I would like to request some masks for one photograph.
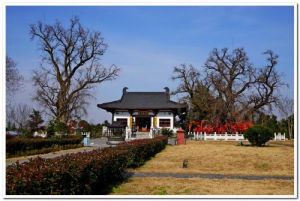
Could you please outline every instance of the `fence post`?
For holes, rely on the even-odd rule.
[[[276,142],[277,138],[275,137],[277,137],[275,132],[274,134],[274,139]]]
[[[228,135],[226,131],[225,133],[224,140],[227,141],[228,139]]]
[[[200,140],[202,140],[203,133],[201,131],[200,134]]]
[[[128,140],[129,139],[128,132],[128,128],[126,126],[125,133],[125,140]]]
[[[215,131],[214,134],[214,140],[217,140],[217,135]]]
[[[240,140],[239,139],[239,136],[237,131],[235,137],[236,137],[236,141]]]
[[[206,141],[206,132],[204,132],[204,141]]]
[[[153,130],[151,129],[150,128],[149,137],[150,138],[152,139],[153,137]]]
[[[286,138],[285,136],[285,132],[284,134],[284,142]]]
[[[129,139],[131,139],[132,135],[132,131],[133,130],[129,129]]]

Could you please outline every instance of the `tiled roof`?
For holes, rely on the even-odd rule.
[[[166,91],[164,92],[128,92],[126,91],[127,87],[123,89],[123,94],[120,100],[99,104],[97,106],[103,109],[109,110],[112,109],[182,109],[186,108],[186,105],[175,102],[171,100],[170,99],[169,93],[169,89],[165,87]]]

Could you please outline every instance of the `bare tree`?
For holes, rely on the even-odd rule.
[[[215,100],[210,91],[208,83],[203,80],[201,80],[200,76],[200,72],[192,65],[181,64],[181,65],[174,67],[173,72],[172,80],[179,81],[179,86],[172,93],[173,95],[178,94],[184,94],[184,96],[180,99],[189,105],[189,114],[188,119],[202,119],[212,114],[211,112],[212,108],[212,104]]]
[[[20,87],[22,85],[23,77],[19,72],[16,66],[16,64],[12,58],[8,56],[6,56],[6,92],[8,96],[10,96],[16,92]]]
[[[65,122],[74,115],[79,115],[86,112],[85,108],[88,103],[88,98],[92,96],[91,89],[97,84],[114,79],[118,76],[120,69],[113,65],[108,68],[103,67],[99,62],[102,55],[105,53],[107,46],[101,36],[100,32],[93,32],[83,27],[80,23],[78,18],[74,18],[70,20],[70,27],[64,28],[59,21],[52,25],[38,23],[30,26],[30,34],[32,39],[38,39],[42,53],[43,51],[41,69],[34,72],[33,80],[36,87],[36,93],[35,100],[47,109],[48,113],[61,122]]]
[[[185,98],[191,99],[195,96],[194,95],[195,90],[199,83],[199,79],[200,73],[196,68],[191,65],[187,66],[186,64],[182,64],[179,66],[175,66],[173,70],[173,73],[172,80],[178,80],[181,82],[180,83],[176,90],[171,93],[174,94],[179,94],[183,93],[187,95],[182,99],[187,99]]]
[[[252,115],[256,112],[260,111],[273,104],[278,100],[277,96],[277,92],[280,87],[284,85],[281,79],[275,68],[279,57],[269,50],[263,53],[267,56],[267,65],[260,68],[255,67],[250,63],[246,53],[243,48],[237,48],[231,54],[226,47],[220,50],[216,49],[212,51],[204,65],[205,76],[200,77],[200,73],[196,68],[191,65],[187,66],[183,64],[174,68],[172,80],[179,80],[179,86],[172,94],[185,93],[184,100],[189,103],[190,107],[189,112],[194,114],[190,118],[197,119],[205,119],[215,123],[215,124],[250,119],[252,120]]]
[[[288,127],[288,131],[289,137],[291,140],[293,136],[293,118],[289,118],[293,115],[294,115],[294,100],[287,97],[280,97],[278,100],[276,105],[280,112],[283,118],[286,119]]]
[[[226,116],[226,121],[234,121],[242,119],[252,114],[265,106],[269,106],[277,101],[276,91],[284,84],[281,79],[275,68],[277,62],[278,56],[269,50],[263,53],[267,56],[268,63],[265,67],[259,68],[255,68],[250,62],[243,48],[237,48],[231,53],[229,53],[227,48],[221,49],[223,50],[214,49],[210,55],[204,66],[207,74],[208,82],[210,82],[215,95],[222,99],[224,103],[223,112]]]
[[[15,123],[18,129],[23,129],[27,127],[29,117],[32,110],[33,109],[26,104],[17,104],[19,105],[10,106],[10,110],[9,110],[7,115],[9,123],[10,122]]]

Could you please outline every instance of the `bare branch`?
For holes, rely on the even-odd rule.
[[[53,25],[45,25],[39,22],[35,25],[31,25],[30,30],[31,38],[39,41],[43,55],[42,60],[44,62],[39,72],[35,72],[33,78],[36,88],[36,95],[34,99],[47,108],[52,115],[60,121],[65,122],[75,114],[86,111],[87,100],[91,95],[88,90],[105,81],[116,79],[119,73],[120,69],[114,65],[109,68],[103,67],[99,62],[101,56],[105,53],[107,46],[101,36],[100,32],[92,32],[82,26],[78,18],[74,18],[70,20],[70,26],[66,28],[58,21]]]

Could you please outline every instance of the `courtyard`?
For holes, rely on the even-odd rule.
[[[173,146],[169,146],[139,168],[130,170],[132,176],[125,182],[119,186],[114,188],[111,194],[130,195],[174,195],[178,194],[189,195],[292,195],[294,190],[294,182],[293,178],[294,172],[294,150],[293,141],[270,141],[266,147],[253,147],[245,145],[241,146],[239,142],[217,141],[194,141],[188,140],[186,145]],[[188,168],[182,168],[183,160],[188,160]]]

